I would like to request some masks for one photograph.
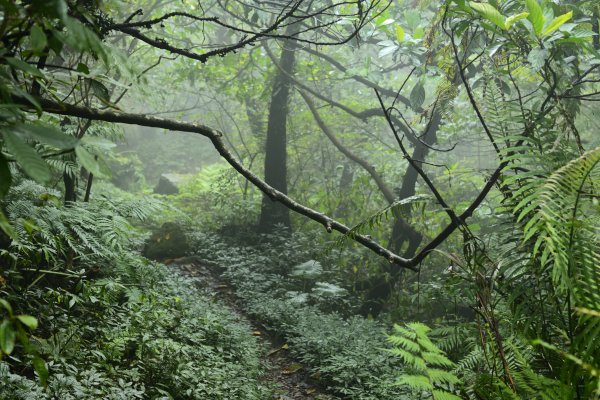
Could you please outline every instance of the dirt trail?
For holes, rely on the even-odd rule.
[[[267,350],[263,356],[263,362],[269,369],[262,379],[266,382],[274,382],[278,387],[272,400],[304,400],[308,399],[321,400],[332,400],[336,398],[326,394],[307,375],[303,367],[289,356],[286,344],[277,338],[261,325],[259,321],[255,321],[247,316],[243,309],[237,304],[235,295],[232,290],[220,277],[217,266],[211,263],[195,257],[186,257],[166,263],[176,268],[183,274],[195,278],[199,288],[206,290],[235,312],[242,319],[248,321],[251,327],[251,334],[260,338],[264,343]]]

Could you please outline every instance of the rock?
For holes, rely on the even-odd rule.
[[[170,175],[164,174],[160,176],[158,183],[154,189],[154,193],[159,194],[165,195],[169,195],[178,194],[179,190],[177,186],[177,180]]]
[[[189,245],[183,229],[176,223],[169,222],[162,225],[161,228],[154,232],[146,242],[142,254],[145,257],[154,260],[163,260],[177,258],[186,256],[189,251]]]

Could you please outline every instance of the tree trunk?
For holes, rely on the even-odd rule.
[[[293,74],[295,59],[296,44],[292,41],[284,41],[280,61],[281,70],[277,72],[273,86],[269,114],[265,147],[265,158],[264,167],[265,183],[287,195],[287,153],[286,144],[287,140],[286,129],[291,82],[288,76]],[[287,228],[291,228],[289,209],[279,202],[272,201],[268,196],[263,196],[259,226],[259,232],[273,232],[276,225],[282,225]]]
[[[65,171],[63,174],[63,179],[65,190],[64,201],[65,205],[72,202],[76,202],[77,198],[77,182],[76,177],[71,175]]]
[[[391,267],[388,262],[382,265],[382,275],[372,280],[363,305],[360,311],[363,315],[377,316],[382,310],[402,275],[399,269]],[[422,240],[422,235],[407,223],[411,214],[411,205],[406,205],[400,212],[402,216],[398,215],[393,227],[388,246],[392,251],[406,258],[410,258],[414,256]],[[441,116],[437,111],[433,116],[427,132],[422,139],[425,144],[417,143],[411,157],[421,166],[429,151],[429,147],[437,142],[437,132],[441,122]],[[403,178],[402,185],[399,191],[399,200],[415,195],[418,173],[410,164]],[[407,243],[407,248],[403,251],[404,243]]]

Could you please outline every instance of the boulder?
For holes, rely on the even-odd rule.
[[[189,251],[189,245],[182,227],[175,223],[169,222],[164,224],[156,231],[152,235],[146,242],[142,254],[143,256],[150,259],[160,261],[168,259],[172,259],[186,256]]]
[[[169,195],[178,194],[179,190],[177,184],[177,180],[170,175],[164,174],[160,176],[158,183],[154,189],[154,193],[164,195]]]

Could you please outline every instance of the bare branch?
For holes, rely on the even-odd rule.
[[[322,224],[328,232],[335,230],[349,237],[387,260],[391,263],[412,270],[416,270],[415,263],[392,252],[382,246],[368,236],[352,232],[349,227],[324,214],[301,204],[267,184],[251,171],[242,165],[227,148],[223,140],[224,134],[203,124],[194,124],[140,115],[99,110],[91,108],[75,106],[60,103],[45,99],[39,99],[39,103],[44,111],[55,114],[71,116],[108,122],[128,124],[159,128],[175,131],[187,132],[199,134],[210,139],[213,145],[219,153],[232,167],[253,184],[272,200],[277,201],[296,212]],[[34,108],[27,99],[20,97],[13,97],[13,101],[29,109]]]

